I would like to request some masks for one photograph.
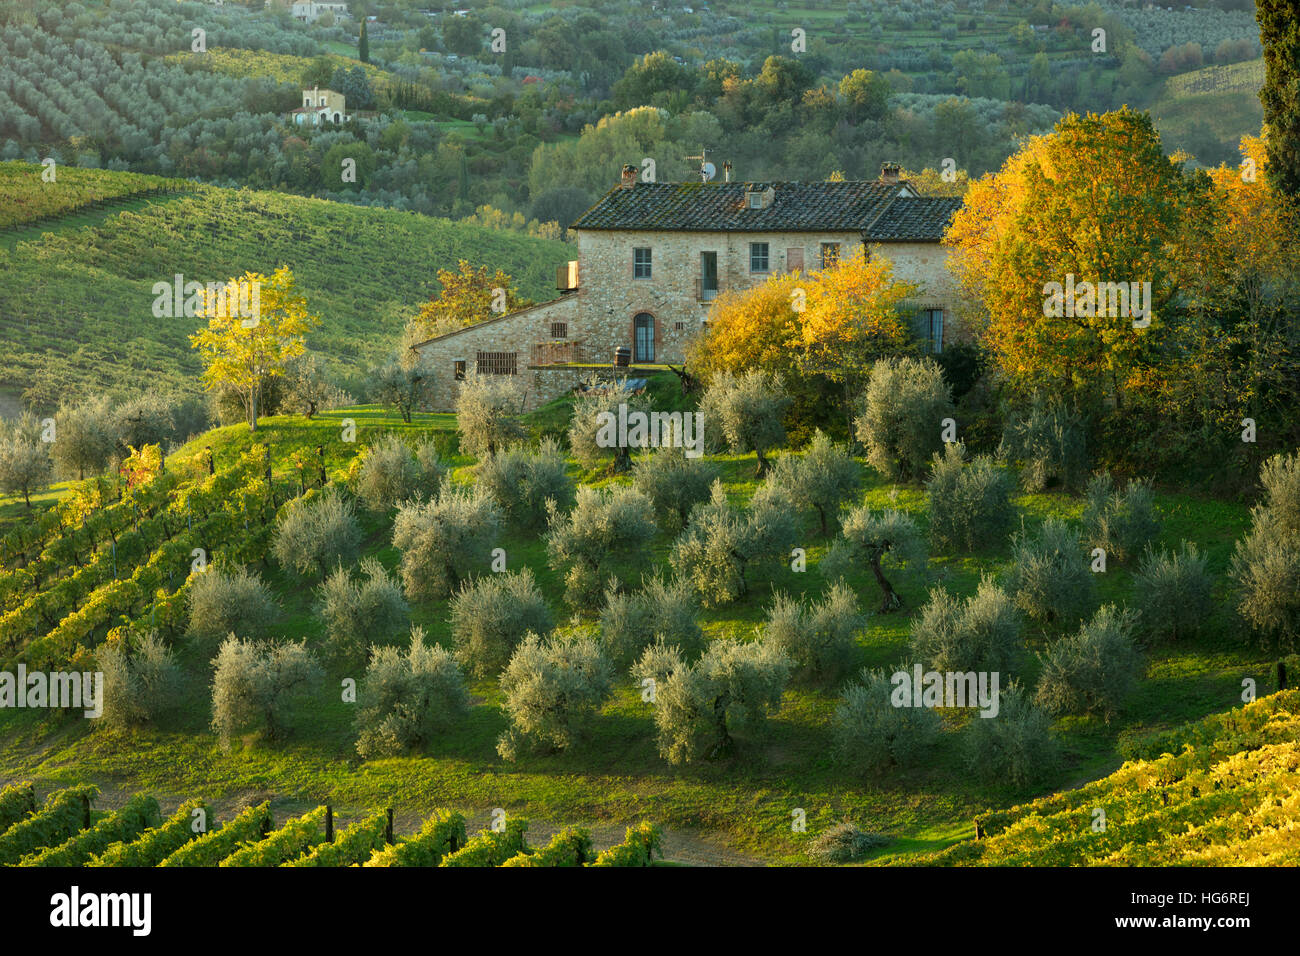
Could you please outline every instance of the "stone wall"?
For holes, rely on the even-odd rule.
[[[455,361],[464,361],[467,369],[476,369],[478,352],[512,353],[520,394],[529,410],[562,394],[587,372],[562,375],[540,370],[536,365],[565,362],[564,342],[581,343],[581,362],[610,364],[617,346],[634,347],[634,317],[645,312],[653,318],[655,363],[682,364],[689,341],[700,332],[711,304],[700,295],[701,253],[717,253],[719,292],[754,287],[773,274],[800,266],[807,272],[821,268],[822,243],[839,243],[841,258],[859,254],[862,242],[859,232],[794,233],[582,231],[578,241],[578,292],[443,336],[418,347],[432,363],[435,373],[435,410],[453,410],[458,386],[454,378]],[[919,283],[925,290],[911,301],[918,308],[944,308],[944,342],[962,337],[954,323],[957,288],[946,268],[948,250],[938,243],[888,243],[877,246],[878,254],[890,260],[897,278]],[[750,271],[750,243],[768,243],[768,271]],[[634,248],[651,249],[651,277],[634,277]],[[552,323],[564,323],[566,339],[553,340]],[[559,347],[534,354],[534,345],[554,342]]]
[[[556,397],[556,380],[551,377],[539,379],[537,371],[531,367],[533,346],[538,344],[551,345],[552,323],[565,323],[568,342],[581,337],[574,333],[582,293],[573,293],[548,302],[486,321],[423,343],[416,348],[430,364],[435,376],[432,405],[433,411],[453,411],[460,386],[455,376],[457,362],[464,362],[466,371],[477,371],[480,353],[496,353],[513,357],[513,379],[526,409],[530,410]]]

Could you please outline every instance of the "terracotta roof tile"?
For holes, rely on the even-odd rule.
[[[769,232],[826,231],[859,231],[867,228],[890,207],[891,202],[908,203],[919,201],[914,197],[898,195],[907,184],[891,184],[875,181],[683,183],[636,183],[632,188],[614,187],[570,227],[577,230],[718,231],[765,231]],[[752,191],[762,192],[771,187],[775,194],[767,208],[749,209],[746,197]]]

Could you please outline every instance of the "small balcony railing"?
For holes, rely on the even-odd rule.
[[[535,366],[569,364],[582,364],[585,360],[585,353],[583,340],[554,340],[545,342],[534,343],[531,348],[531,364]]]

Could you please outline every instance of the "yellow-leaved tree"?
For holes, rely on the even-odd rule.
[[[405,344],[410,345],[531,305],[532,301],[520,296],[510,275],[499,269],[491,273],[486,266],[474,266],[464,259],[458,261],[457,271],[438,269],[437,276],[441,289],[438,295],[422,305],[417,315],[408,322]]]
[[[968,294],[982,305],[988,321],[981,337],[1011,387],[1024,394],[1040,391],[1081,407],[1122,406],[1130,393],[1147,389],[1159,373],[1160,350],[1173,330],[1165,311],[1176,296],[1175,272],[1186,212],[1205,194],[1207,183],[1164,153],[1149,115],[1125,109],[1100,115],[1066,115],[1051,134],[1031,138],[997,171],[971,184],[945,240],[954,249],[950,261]]]
[[[844,400],[876,359],[911,349],[906,301],[918,293],[918,286],[894,278],[891,264],[874,250],[846,256],[825,270],[779,273],[754,288],[721,293],[711,308],[706,332],[693,343],[687,363],[706,384],[715,372],[728,371],[739,374],[756,368],[779,374],[791,393],[793,430],[830,420],[825,416],[837,397]]]
[[[269,278],[253,271],[232,279],[216,294],[205,292],[202,316],[207,319],[207,326],[190,336],[191,345],[199,351],[205,366],[203,377],[206,388],[213,391],[228,387],[239,394],[244,405],[251,431],[256,432],[261,391],[269,380],[283,375],[289,362],[305,353],[305,334],[320,324],[319,317],[309,312],[305,298],[297,292],[293,275],[288,266],[281,266]],[[231,307],[234,302],[240,302],[241,308]]]

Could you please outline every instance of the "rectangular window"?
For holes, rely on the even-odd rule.
[[[458,381],[462,381],[465,379],[466,371],[466,360],[456,360],[453,364],[453,370],[454,380]]]
[[[639,279],[647,279],[651,278],[652,267],[651,264],[651,248],[634,248],[634,278]]]
[[[478,352],[476,356],[476,366],[478,374],[495,375],[517,375],[517,352]]]
[[[933,354],[942,353],[944,329],[944,313],[942,309],[929,308],[920,310],[918,316],[916,330],[919,337],[926,347],[927,351]]]
[[[838,263],[840,254],[840,244],[836,242],[823,242],[820,247],[821,251],[821,269],[827,269],[831,268]]]
[[[550,329],[551,338],[556,339],[563,339],[567,338],[567,322],[551,322]]]
[[[750,243],[750,272],[769,272],[769,243],[755,243]]]
[[[700,296],[701,300],[708,300],[716,297],[718,290],[718,255],[716,251],[701,252]]]

